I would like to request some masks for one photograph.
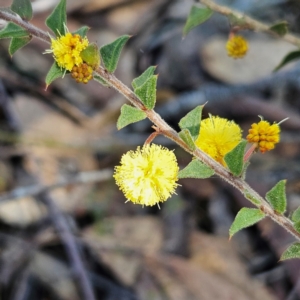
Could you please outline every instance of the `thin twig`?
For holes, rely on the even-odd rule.
[[[38,196],[38,199],[46,205],[48,209],[53,223],[61,240],[65,247],[69,259],[72,263],[75,278],[79,286],[81,287],[83,299],[88,300],[96,300],[94,295],[93,290],[82,260],[78,246],[76,242],[62,213],[55,204],[51,197],[47,193],[43,193]]]
[[[298,47],[300,47],[300,38],[288,33],[283,36],[280,36],[270,29],[271,26],[269,25],[256,20],[238,11],[232,9],[228,7],[217,4],[210,0],[197,0],[212,10],[219,13],[229,17],[233,16],[238,19],[242,19],[244,24],[246,25],[247,23],[249,29],[251,29],[255,31],[262,31],[281,38],[286,41]]]
[[[104,169],[100,171],[81,172],[77,174],[73,177],[68,179],[62,179],[53,184],[45,186],[41,185],[33,185],[29,186],[19,187],[7,193],[0,195],[0,203],[4,203],[3,202],[30,196],[32,197],[42,193],[47,192],[51,190],[75,184],[81,184],[88,183],[99,182],[111,179],[113,172],[111,169]]]
[[[164,136],[172,140],[187,152],[201,161],[214,170],[216,174],[243,193],[247,198],[250,201],[260,209],[268,216],[292,234],[296,239],[300,240],[300,233],[295,230],[292,222],[286,216],[277,214],[265,199],[262,197],[255,191],[243,180],[241,178],[235,177],[225,168],[199,149],[193,150],[181,139],[176,131],[172,128],[153,110],[148,110],[140,100],[134,93],[134,92],[121,82],[104,68],[100,66],[94,71],[99,75],[112,87],[120,93],[136,107],[145,112],[148,118],[160,129]],[[200,0],[207,5],[212,5],[213,8],[220,10],[220,13],[226,14],[230,14],[233,12],[226,7],[224,7],[215,5],[214,3],[207,0]],[[29,33],[35,36],[36,29],[32,30],[32,25],[29,26],[27,22],[23,21],[19,21],[18,25],[29,31]],[[300,45],[300,42],[289,38],[288,41],[294,44]],[[254,22],[253,24],[258,21],[246,17],[246,21]],[[49,43],[50,39],[49,37],[43,41]],[[255,203],[250,200],[255,198]],[[267,27],[263,27],[267,32]],[[41,38],[41,34],[37,37]],[[261,25],[268,26],[263,24]]]

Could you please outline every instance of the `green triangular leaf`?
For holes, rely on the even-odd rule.
[[[242,208],[238,213],[236,216],[234,221],[231,226],[229,230],[229,234],[230,238],[236,233],[242,229],[253,225],[261,220],[265,217],[265,215],[261,210],[254,208]]]
[[[292,214],[291,219],[293,222],[299,222],[300,220],[300,205]]]
[[[56,36],[65,35],[66,33],[67,16],[66,13],[66,0],[61,0],[58,5],[54,8],[53,12],[50,15],[46,20],[46,24],[53,32]]]
[[[297,242],[288,247],[281,256],[280,259],[280,260],[284,260],[296,258],[300,258],[300,243],[298,242]]]
[[[72,33],[75,34],[79,34],[82,38],[86,37],[87,33],[90,28],[87,26],[83,26],[74,32]]]
[[[96,43],[91,43],[82,51],[81,51],[80,55],[84,62],[85,62],[89,65],[94,69],[100,65],[100,56],[98,47]]]
[[[93,78],[93,79],[101,84],[106,87],[110,86],[103,78],[98,75],[94,75]]]
[[[196,146],[189,130],[187,129],[183,129],[183,130],[179,132],[179,135],[182,140],[194,151],[196,148]]]
[[[277,71],[287,64],[292,61],[297,60],[300,58],[300,51],[298,50],[296,51],[294,51],[287,54],[280,63],[274,70],[274,72]]]
[[[151,109],[153,109],[155,105],[156,99],[156,91],[157,75],[152,75],[143,85],[135,89],[135,93],[146,107],[146,108]]]
[[[244,194],[245,198],[246,198],[255,205],[260,205],[261,203],[261,201],[254,196],[247,190],[245,190],[243,194]]]
[[[104,66],[110,73],[114,72],[117,66],[118,61],[123,47],[127,41],[127,40],[131,37],[127,35],[123,35],[110,44],[105,45],[100,48],[100,52]]]
[[[212,16],[213,12],[211,9],[207,8],[200,8],[196,6],[192,6],[190,12],[183,30],[183,35],[186,36],[192,28],[193,28],[203,23],[207,20]]]
[[[146,118],[146,113],[136,108],[126,104],[124,104],[121,108],[121,113],[119,117],[117,122],[117,126],[118,130],[132,123],[134,123],[142,120]]]
[[[135,78],[132,82],[132,87],[135,89],[141,86],[153,75],[156,68],[156,66],[150,66],[149,68],[142,73],[139,77]]]
[[[181,129],[187,129],[189,130],[194,141],[198,138],[200,129],[200,121],[201,123],[203,105],[199,105],[201,106],[198,106],[191,111],[184,117],[180,120],[179,125]]]
[[[47,74],[45,80],[47,87],[56,79],[64,76],[66,71],[58,66],[56,62],[54,62]]]
[[[28,36],[27,37],[19,38],[12,38],[9,47],[9,53],[11,56],[18,50],[26,45],[31,41],[32,37]]]
[[[288,33],[288,25],[287,21],[281,21],[283,22],[279,22],[271,26],[269,29],[280,36],[283,36]]]
[[[247,142],[246,140],[242,140],[234,149],[227,153],[224,157],[224,159],[228,167],[232,174],[236,176],[240,176],[242,174],[244,165],[243,159],[245,151],[245,148],[247,144]]]
[[[211,177],[214,173],[214,170],[213,170],[209,167],[197,159],[193,159],[185,168],[179,171],[178,176],[179,179],[188,178],[193,178],[202,179]]]
[[[285,212],[286,208],[286,199],[285,188],[286,180],[280,180],[268,193],[267,191],[266,198],[267,200],[271,205],[275,211],[281,214],[282,214]]]
[[[11,38],[15,37],[17,38],[24,37],[28,37],[29,35],[28,31],[27,31],[21,27],[13,23],[9,22],[0,32],[0,39],[3,38]]]
[[[299,233],[300,231],[300,221],[294,223],[294,227]]]
[[[231,26],[231,28],[236,26],[240,29],[251,29],[251,25],[246,21],[244,16],[240,17],[238,17],[234,14],[232,13],[227,16]]]
[[[13,2],[11,6],[11,10],[18,14],[21,18],[28,21],[32,19],[32,8],[31,1],[29,0],[13,0]]]

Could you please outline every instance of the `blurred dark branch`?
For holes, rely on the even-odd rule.
[[[83,299],[88,300],[96,300],[94,294],[92,286],[86,271],[81,257],[80,250],[70,229],[62,213],[55,204],[51,197],[46,193],[40,193],[37,198],[48,208],[50,216],[60,238],[65,247],[68,256],[73,268],[75,278],[78,284],[81,288]]]
[[[64,187],[69,185],[99,182],[111,179],[113,173],[111,169],[104,169],[100,171],[82,172],[75,175],[74,177],[66,179],[62,179],[51,185],[44,186],[42,185],[35,185],[29,186],[19,187],[7,193],[0,196],[0,202],[3,202],[29,196],[35,196],[39,194],[47,192],[54,189]]]

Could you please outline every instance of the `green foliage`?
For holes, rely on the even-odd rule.
[[[183,129],[183,130],[179,132],[179,135],[182,140],[188,145],[190,149],[194,151],[196,148],[196,146],[189,130],[187,129]]]
[[[131,36],[127,35],[123,35],[110,44],[105,45],[100,48],[100,52],[104,66],[108,72],[113,73],[115,70],[122,50],[125,44]]]
[[[110,86],[109,85],[105,80],[106,79],[104,79],[98,75],[94,75],[93,78],[93,79],[101,84],[106,87]]]
[[[197,159],[193,159],[185,168],[179,171],[178,176],[179,179],[186,178],[195,178],[202,179],[211,177],[214,173],[214,170],[213,170],[209,167]]]
[[[124,104],[121,108],[121,113],[119,117],[117,122],[117,126],[118,130],[132,123],[134,123],[142,120],[146,118],[146,113],[136,108],[126,104]]]
[[[187,129],[189,130],[194,141],[198,138],[200,130],[200,124],[202,116],[202,110],[204,106],[202,105],[200,106],[198,106],[191,111],[185,116],[180,120],[179,125],[181,129]]]
[[[266,195],[266,198],[267,200],[271,205],[275,211],[281,214],[282,214],[285,212],[286,208],[286,199],[285,188],[286,180],[282,180],[276,184]]]
[[[293,222],[299,222],[300,220],[300,205],[292,214],[291,219]]]
[[[296,230],[296,231],[300,232],[300,221],[294,223],[294,227]]]
[[[11,56],[18,50],[26,45],[30,42],[32,38],[29,36],[21,38],[12,38],[9,47],[9,53]]]
[[[19,26],[13,23],[9,22],[0,32],[0,39],[3,38],[17,38],[28,37],[29,35],[29,34],[26,30]]]
[[[236,176],[240,176],[242,173],[244,165],[243,159],[245,151],[245,148],[247,144],[247,142],[246,140],[242,140],[235,148],[225,155],[224,159],[228,167],[232,174]]]
[[[246,190],[243,194],[244,194],[245,198],[246,198],[255,205],[259,205],[261,204],[260,200],[254,197],[250,192]]]
[[[46,24],[53,32],[56,36],[65,35],[66,33],[67,16],[66,13],[66,0],[61,0],[58,5],[54,8],[53,12],[50,15],[46,20]]]
[[[207,8],[201,8],[196,6],[192,6],[190,12],[183,30],[183,35],[186,36],[190,31],[190,30],[199,25],[203,23],[207,20],[212,16],[213,12],[212,10],[206,7]]]
[[[132,87],[135,89],[140,87],[148,80],[154,75],[154,72],[156,68],[156,66],[150,66],[149,68],[142,73],[139,77],[135,78],[132,82]]]
[[[74,32],[72,33],[75,34],[79,34],[82,38],[86,37],[87,33],[90,28],[87,26],[83,26],[81,27],[77,30]]]
[[[89,65],[94,69],[100,65],[100,56],[98,47],[96,43],[90,43],[80,54],[80,55],[84,62],[85,62]]]
[[[233,14],[229,14],[228,17],[228,19],[230,23],[231,27],[235,27],[235,26],[239,28],[240,29],[248,29],[246,28],[250,29],[249,25],[246,21],[244,17],[237,17],[237,16]]]
[[[284,260],[296,258],[300,258],[300,243],[298,242],[297,242],[288,247],[281,256],[280,259],[280,260]]]
[[[235,219],[230,228],[229,231],[230,238],[236,233],[242,229],[254,225],[265,217],[265,215],[261,210],[254,208],[242,208],[238,213],[235,218]]]
[[[156,89],[157,79],[157,75],[153,75],[145,81],[141,86],[137,87],[134,91],[135,93],[139,98],[148,110],[149,109],[153,109],[155,105],[156,99]]]
[[[288,33],[288,25],[287,21],[283,21],[279,22],[271,26],[269,29],[275,33],[280,36],[283,36]]]
[[[47,87],[56,79],[64,76],[65,74],[65,70],[59,67],[56,62],[54,62],[47,74],[45,80]]]
[[[32,8],[31,1],[29,0],[13,0],[13,2],[11,6],[11,10],[18,14],[21,18],[28,21],[32,19]]]
[[[292,61],[297,60],[300,58],[300,51],[298,50],[296,51],[290,52],[290,53],[286,55],[280,63],[274,70],[274,72],[279,70],[280,69],[284,66]]]

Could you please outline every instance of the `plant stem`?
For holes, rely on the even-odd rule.
[[[296,231],[291,220],[284,216],[276,213],[265,199],[259,195],[242,179],[234,176],[225,168],[199,149],[193,150],[181,139],[176,131],[172,128],[153,110],[148,110],[140,100],[134,93],[134,92],[121,82],[112,74],[102,67],[100,66],[94,71],[100,76],[112,87],[120,93],[137,108],[145,112],[147,116],[159,129],[162,134],[173,141],[187,152],[201,161],[214,170],[217,175],[239,190],[243,194],[250,195],[251,198],[256,200],[256,206],[277,223],[284,228],[300,241],[300,233]],[[266,31],[271,33],[268,26],[243,15],[228,8],[215,4],[209,0],[199,0],[204,4],[216,11],[226,15],[234,14],[238,17],[242,17],[246,18],[245,20],[254,26],[254,28]],[[51,38],[45,33],[41,34],[41,31],[23,20],[18,20],[17,24],[27,30],[33,36],[35,36],[49,43]],[[283,38],[293,44],[300,45],[300,40],[290,35],[285,35]],[[14,19],[9,19],[6,14],[6,20],[10,21],[14,21]],[[3,13],[0,9],[0,18],[3,18]],[[38,31],[38,36],[36,35]]]
[[[283,36],[280,36],[270,29],[270,25],[263,23],[252,18],[238,11],[237,11],[225,6],[219,5],[210,0],[197,0],[212,10],[226,16],[233,16],[238,19],[242,19],[244,24],[247,24],[249,28],[250,28],[255,31],[259,31],[266,32],[274,36],[275,36],[279,37],[288,42],[298,47],[300,47],[300,38],[299,38],[294,35],[288,33]]]

